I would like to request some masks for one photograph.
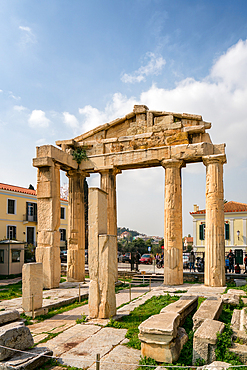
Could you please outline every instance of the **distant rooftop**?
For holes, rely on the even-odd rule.
[[[243,203],[236,202],[232,201],[231,201],[224,203],[224,212],[247,212],[247,204]],[[205,214],[206,212],[206,210],[205,209],[201,210],[198,209],[198,210],[194,212],[190,212],[191,215],[201,214]]]
[[[36,190],[29,189],[25,188],[12,185],[11,185],[0,183],[0,189],[4,190],[13,191],[15,192],[28,194],[32,195],[36,195]]]
[[[34,190],[22,187],[11,185],[0,183],[0,189],[10,191],[21,193],[32,195],[36,196],[37,195],[36,190]],[[69,200],[62,198],[59,199],[67,202]]]

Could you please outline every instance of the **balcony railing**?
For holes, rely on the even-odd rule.
[[[23,222],[37,222],[37,215],[32,215],[24,214],[23,217]]]

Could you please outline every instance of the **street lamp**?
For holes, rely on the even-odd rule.
[[[238,240],[239,240],[240,233],[239,229],[237,232]]]

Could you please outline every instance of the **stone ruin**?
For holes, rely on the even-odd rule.
[[[42,366],[54,353],[46,347],[32,348],[34,341],[30,329],[26,327],[17,310],[6,310],[0,312],[0,369],[6,370],[11,369],[34,369],[37,367]]]
[[[206,167],[206,218],[205,241],[205,286],[225,286],[225,258],[223,194],[223,164],[226,163],[225,144],[213,144],[206,130],[210,129],[211,123],[205,122],[200,115],[149,110],[145,105],[135,105],[133,111],[124,117],[102,125],[75,138],[56,142],[58,147],[47,145],[37,147],[37,154],[33,161],[33,165],[38,168],[37,185],[38,219],[38,245],[36,249],[36,261],[43,263],[44,288],[54,288],[59,286],[61,268],[59,252],[60,238],[59,232],[60,218],[60,170],[65,171],[69,179],[68,256],[67,276],[69,281],[83,281],[85,276],[85,255],[84,192],[83,185],[84,179],[92,173],[101,173],[101,189],[106,193],[107,203],[106,209],[107,227],[103,234],[115,237],[105,246],[112,257],[108,262],[112,265],[109,270],[117,270],[117,223],[116,200],[116,176],[124,170],[162,166],[165,170],[165,210],[164,233],[164,284],[169,285],[183,284],[182,210],[181,170],[189,163],[203,162]],[[72,153],[79,148],[85,149],[87,159],[78,164],[73,158]],[[89,238],[89,257],[99,252],[98,258],[100,262],[103,257],[97,244]]]

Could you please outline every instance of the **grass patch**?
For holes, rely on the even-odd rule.
[[[2,286],[0,286],[0,301],[3,300],[9,300],[15,298],[21,297],[22,295],[22,282],[18,282],[18,283]]]
[[[41,322],[54,316],[60,314],[64,312],[66,312],[75,308],[80,307],[88,303],[88,300],[86,299],[81,302],[76,302],[72,304],[55,309],[50,309],[48,313],[44,315],[37,316],[34,320],[28,316],[22,313],[20,316],[24,319],[26,320],[26,325],[31,325],[34,323]]]
[[[61,277],[60,282],[61,283],[66,282],[68,280],[65,278]]]
[[[122,317],[119,321],[117,321],[110,319],[110,320],[107,326],[110,327],[120,328],[124,328],[128,330],[126,336],[129,340],[127,346],[137,349],[141,349],[141,343],[137,336],[139,332],[138,327],[141,323],[151,316],[159,313],[161,309],[169,304],[178,300],[180,298],[177,296],[171,296],[167,293],[166,295],[157,297],[153,297],[145,302],[145,303],[136,308],[127,316]]]

